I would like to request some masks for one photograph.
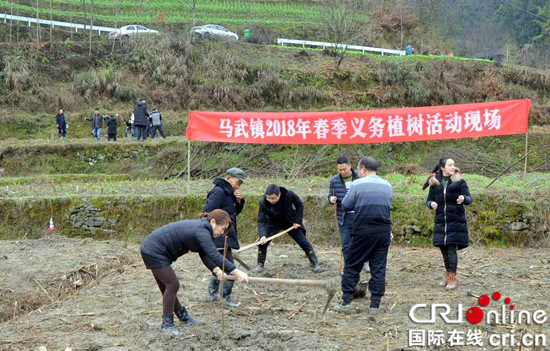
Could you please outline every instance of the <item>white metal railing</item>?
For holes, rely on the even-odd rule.
[[[37,23],[54,27],[62,27],[71,28],[78,32],[78,29],[89,30],[91,25],[86,25],[73,23],[56,21],[37,18],[17,16],[8,14],[0,13],[0,19],[3,19],[3,23],[7,23],[8,20],[15,21],[24,22],[28,23],[28,26],[31,26],[31,23]],[[91,29],[95,31],[97,30],[100,35],[103,31],[108,33],[115,30],[116,28],[107,27],[101,26],[91,26]]]
[[[396,50],[380,48],[364,46],[343,44],[338,44],[326,42],[312,41],[302,40],[277,38],[277,44],[283,46],[286,44],[295,45],[301,45],[304,49],[306,46],[311,47],[322,47],[324,51],[324,49],[328,47],[334,47],[342,49],[366,52],[372,52],[381,53],[382,55],[389,54],[397,55],[401,56],[406,54],[406,52],[402,50]]]

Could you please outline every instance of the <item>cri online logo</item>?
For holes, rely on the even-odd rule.
[[[526,310],[514,311],[515,307],[511,302],[510,298],[506,297],[500,311],[492,309],[486,313],[479,307],[474,306],[468,309],[466,313],[466,319],[472,324],[477,324],[481,322],[485,319],[487,324],[505,324],[509,323],[528,324],[532,323],[539,324],[544,324],[547,320],[547,316],[545,311],[539,310],[532,312]],[[426,304],[415,304],[409,312],[409,317],[413,322],[421,324],[435,324],[437,314],[448,324],[460,324],[463,320],[463,307],[460,303],[456,312],[456,319],[449,318],[451,311],[451,307],[447,304],[432,304],[431,307],[430,319],[419,319],[415,314],[416,310],[428,308]],[[493,292],[492,299],[487,295],[481,295],[478,300],[480,306],[485,307],[489,305],[491,301],[499,301],[502,297],[499,292]]]

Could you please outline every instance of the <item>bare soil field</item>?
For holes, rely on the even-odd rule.
[[[433,325],[413,323],[409,316],[410,308],[416,304],[448,303],[452,310],[449,318],[455,318],[458,304],[463,304],[463,318],[469,308],[474,306],[499,310],[508,296],[517,312],[543,310],[550,314],[550,256],[547,249],[535,249],[470,247],[459,252],[459,286],[450,292],[439,286],[444,270],[440,252],[434,248],[413,248],[393,245],[389,252],[386,290],[380,314],[369,314],[367,298],[352,301],[354,309],[348,313],[339,313],[332,310],[342,296],[339,290],[325,315],[321,314],[328,294],[322,289],[258,283],[235,284],[233,299],[243,302],[240,308],[225,308],[222,329],[222,304],[206,302],[206,289],[210,275],[196,254],[185,255],[173,265],[181,283],[179,297],[193,317],[204,322],[196,326],[186,326],[176,323],[182,335],[174,336],[160,331],[161,295],[150,272],[145,269],[135,246],[115,241],[97,241],[53,236],[36,240],[0,241],[0,350],[38,350],[41,345],[50,350],[64,350],[71,342],[74,350],[313,350],[522,350],[546,350],[549,346],[533,347],[490,346],[488,336],[495,333],[538,334],[546,336],[546,346],[550,343],[550,321],[541,324],[509,323],[490,325],[482,322],[473,326],[465,318],[461,325],[446,325],[439,317]],[[341,255],[337,248],[316,247],[324,272],[317,274],[311,272],[308,261],[297,245],[274,244],[270,248],[263,276],[299,279],[320,279],[337,278]],[[409,329],[444,330],[481,329],[483,346],[457,346],[423,347],[409,346]],[[483,307],[477,302],[479,296],[499,291],[503,295],[501,299]],[[255,265],[256,251],[250,250],[240,255],[251,266]],[[428,312],[418,310],[417,317],[428,318]]]

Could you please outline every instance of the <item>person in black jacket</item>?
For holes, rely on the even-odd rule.
[[[177,293],[179,289],[179,282],[171,265],[179,257],[189,252],[198,252],[203,264],[220,279],[224,277],[223,266],[225,271],[237,276],[238,280],[242,282],[248,282],[247,274],[237,269],[233,263],[226,259],[224,263],[223,256],[219,253],[214,243],[213,238],[221,237],[229,232],[232,224],[228,214],[222,210],[215,210],[206,214],[206,217],[196,220],[184,220],[168,224],[152,232],[143,242],[140,247],[141,255],[147,269],[151,270],[163,296],[163,313],[161,329],[178,335],[179,333],[174,324],[174,312],[183,324],[192,325],[201,323],[191,317],[186,309],[177,298]]]
[[[331,178],[329,188],[328,200],[330,204],[336,204],[338,227],[341,239],[342,251],[345,262],[351,241],[351,234],[353,227],[354,211],[345,211],[342,206],[342,201],[349,189],[353,181],[359,178],[357,173],[351,166],[349,160],[345,157],[340,157],[337,161],[337,168],[338,174]]]
[[[56,118],[56,124],[58,131],[58,138],[63,140],[66,136],[66,122],[63,109],[59,109],[59,111],[55,118]]]
[[[134,112],[134,125],[137,129],[137,140],[139,141],[143,137],[144,142],[147,138],[147,130],[150,124],[149,119],[149,114],[147,111],[147,107],[144,99],[140,99],[140,101],[136,104]]]
[[[107,128],[108,140],[118,141],[117,140],[117,121],[119,114],[118,116],[118,112],[115,116],[112,116],[112,115],[107,118],[106,119]]]
[[[238,168],[231,168],[226,171],[225,178],[216,178],[213,182],[216,186],[208,193],[206,203],[203,212],[209,212],[215,209],[222,209],[228,213],[232,221],[232,226],[227,238],[228,245],[226,258],[233,263],[232,249],[240,249],[237,231],[237,216],[242,210],[245,204],[245,200],[239,188],[246,178],[245,172]],[[214,275],[209,282],[207,299],[210,301],[216,301],[220,299],[219,288],[220,284],[218,279]],[[240,306],[240,302],[234,302],[231,295],[232,293],[233,281],[224,281],[223,288],[224,303],[232,307],[236,307]],[[214,241],[218,249],[223,252],[225,243],[224,238],[218,238]]]
[[[292,191],[274,184],[272,184],[267,187],[265,194],[259,202],[258,219],[258,227],[261,245],[258,248],[257,267],[253,270],[258,273],[263,271],[267,253],[267,249],[270,242],[266,242],[266,239],[281,230],[286,230],[292,226],[295,228],[288,233],[304,251],[310,262],[314,272],[320,272],[321,270],[318,260],[313,247],[306,237],[306,232],[303,223],[303,204],[300,198]]]
[[[462,177],[460,171],[455,165],[454,159],[446,158],[442,158],[434,169],[423,187],[423,190],[430,186],[428,197],[426,204],[428,208],[436,210],[434,222],[433,238],[434,246],[439,247],[442,253],[446,269],[445,279],[439,284],[444,286],[448,289],[455,289],[457,282],[457,278],[456,274],[458,262],[457,250],[459,250],[467,247],[469,242],[467,221],[466,219],[464,205],[470,205],[473,201],[467,183]]]

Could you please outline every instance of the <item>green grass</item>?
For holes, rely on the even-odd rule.
[[[43,175],[28,177],[12,177],[0,178],[0,198],[19,199],[42,197],[50,198],[61,197],[125,196],[133,196],[137,194],[144,196],[176,196],[185,195],[200,196],[205,194],[213,187],[211,179],[193,179],[190,184],[190,194],[187,193],[187,180],[141,180],[131,179],[128,175],[118,174],[101,175],[64,174],[62,175]],[[493,180],[487,177],[471,174],[463,175],[466,180],[473,195],[509,193],[520,197],[524,194],[550,193],[550,173],[530,173],[524,180],[521,174],[510,174],[502,177],[490,187],[485,187]],[[319,177],[288,179],[278,178],[249,178],[241,189],[245,196],[259,196],[263,194],[268,184],[275,183],[293,190],[301,196],[328,196],[328,190],[329,178]],[[392,184],[395,194],[423,197],[427,196],[427,191],[421,189],[426,177],[422,176],[405,176],[397,174],[381,175]]]
[[[425,59],[430,60],[443,60],[441,59],[464,61],[472,61],[487,62],[492,63],[493,61],[485,59],[467,58],[468,57],[451,56],[423,55],[405,55],[401,56],[397,55],[383,55],[371,53],[364,53],[359,51],[349,50],[351,51],[346,51],[346,55],[354,55],[365,56],[373,59],[380,60],[415,60],[419,59],[421,60]],[[321,48],[315,48],[307,47],[303,48],[300,46],[289,46],[269,45],[272,47],[280,49],[293,50],[303,50],[317,52],[321,52],[324,50]]]

